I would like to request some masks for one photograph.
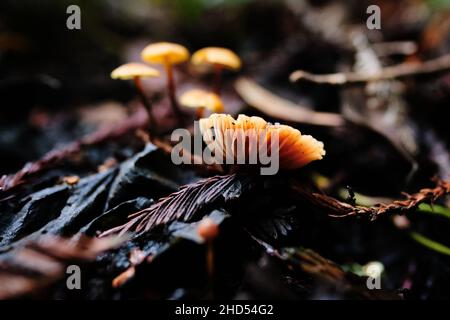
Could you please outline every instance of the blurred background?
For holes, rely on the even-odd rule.
[[[140,103],[131,82],[111,80],[110,72],[122,63],[140,60],[140,52],[149,43],[161,41],[177,42],[185,46],[192,52],[206,46],[228,47],[238,53],[244,63],[240,73],[225,73],[222,96],[226,112],[235,115],[240,112],[292,125],[324,142],[327,153],[325,158],[308,166],[315,184],[325,192],[346,201],[352,201],[350,186],[366,200],[365,205],[402,198],[401,192],[413,193],[424,187],[432,186],[431,176],[447,179],[450,171],[449,143],[450,72],[438,72],[423,78],[409,77],[353,86],[328,86],[309,82],[293,83],[288,78],[294,70],[304,70],[316,74],[356,71],[363,74],[401,63],[419,64],[450,54],[450,0],[133,0],[0,0],[0,176],[16,172],[28,162],[39,159],[49,151],[77,140],[103,126],[119,124],[129,117]],[[292,237],[294,244],[312,248],[351,269],[354,262],[382,261],[388,270],[387,289],[413,288],[412,298],[448,298],[450,285],[448,253],[420,250],[404,231],[410,221],[401,215],[399,221],[386,219],[377,224],[365,224],[358,220],[345,225],[323,214],[303,214],[310,209],[300,208],[295,214],[300,220],[300,231]],[[244,76],[284,99],[282,103],[315,111],[331,112],[346,119],[345,125],[320,126],[282,114],[272,118],[259,109],[249,107],[235,89],[235,80]],[[53,186],[60,176],[77,175],[83,178],[128,159],[142,149],[144,140],[133,132],[134,142],[127,136],[122,136],[125,143],[93,143],[83,151],[84,162],[78,154],[70,155],[70,164],[61,171],[55,170],[46,183]],[[448,247],[448,202],[442,201],[441,216],[437,218],[433,208],[426,208],[430,216],[410,215],[413,227]],[[210,87],[211,75],[199,73],[186,63],[175,68],[178,94],[190,87]],[[167,108],[164,76],[144,82],[147,94],[154,99],[156,110]],[[67,30],[67,8],[70,4],[81,7],[81,30]],[[381,30],[369,30],[366,26],[368,6],[376,4],[381,9]],[[2,228],[19,216],[5,195],[3,202]],[[257,203],[262,206],[286,206],[283,197],[258,195]],[[225,248],[251,248],[239,243],[235,232],[230,232],[236,244],[226,243]],[[33,210],[30,215],[39,225],[48,218],[48,210],[43,206],[42,217],[35,218]],[[3,180],[13,185],[21,180],[11,176]],[[163,161],[157,157],[153,166],[164,169]],[[263,284],[272,283],[272,278],[257,277]],[[130,187],[132,193],[145,187],[139,185]],[[155,200],[165,194],[167,189],[160,194],[152,195]],[[192,177],[186,169],[184,182]],[[23,204],[18,196],[18,208]]]

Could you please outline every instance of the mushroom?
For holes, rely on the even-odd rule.
[[[279,158],[279,167],[282,169],[294,169],[302,167],[313,161],[322,159],[325,154],[324,144],[309,135],[302,135],[300,131],[287,125],[273,124],[267,122],[260,117],[241,115],[235,120],[230,115],[224,114],[213,114],[208,118],[200,119],[200,130],[204,141],[211,148],[222,151],[222,155],[227,155],[232,157],[236,160],[239,155],[237,150],[244,150],[246,157],[255,152],[259,152],[255,148],[265,144],[268,148],[272,148],[271,139],[274,133],[278,135],[278,146],[276,146]],[[248,137],[248,139],[242,139],[243,145],[239,145],[239,137]],[[271,154],[275,151],[271,149]],[[227,146],[233,146],[228,149]]]
[[[213,93],[198,89],[194,89],[186,92],[180,97],[180,101],[182,105],[191,108],[196,108],[196,113],[198,119],[203,117],[205,108],[215,113],[223,112],[224,107],[222,102],[219,96]]]
[[[202,65],[213,65],[215,75],[213,89],[214,92],[219,95],[220,91],[221,83],[221,74],[223,69],[236,70],[240,69],[241,65],[241,61],[239,57],[232,51],[228,49],[224,48],[216,47],[209,47],[198,50],[194,53],[191,60],[192,64],[199,66]]]
[[[80,180],[80,177],[75,175],[71,176],[66,176],[62,178],[62,182],[70,186],[76,185]]]
[[[112,71],[111,76],[112,79],[129,80],[133,80],[140,97],[142,103],[146,108],[151,125],[154,126],[155,122],[152,113],[152,107],[150,102],[145,95],[142,85],[141,78],[148,77],[156,77],[160,75],[159,71],[155,69],[140,63],[127,63],[120,66]]]
[[[169,97],[172,109],[181,122],[183,120],[181,112],[178,107],[176,99],[176,91],[173,74],[172,66],[175,64],[181,63],[189,59],[189,51],[183,46],[178,44],[167,42],[160,42],[158,43],[151,44],[144,48],[141,54],[142,59],[146,62],[156,64],[161,64],[164,66],[167,76],[167,85]]]
[[[214,239],[218,236],[219,232],[219,227],[212,219],[207,217],[201,220],[198,226],[197,231],[198,235],[204,240],[207,246],[206,263],[207,271],[210,281],[212,280],[214,272],[214,252],[213,243]]]

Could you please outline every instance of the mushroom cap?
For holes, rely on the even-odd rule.
[[[194,65],[201,65],[206,64],[219,65],[224,68],[232,70],[236,70],[240,69],[241,65],[241,61],[239,57],[232,51],[228,49],[224,48],[216,47],[209,47],[198,50],[194,53],[191,60]]]
[[[223,112],[224,107],[223,103],[218,95],[214,93],[198,89],[195,89],[184,92],[180,98],[180,103],[184,106],[192,108],[197,108],[201,107],[206,108],[214,112]]]
[[[188,60],[190,55],[188,50],[183,46],[178,44],[167,42],[159,42],[151,44],[144,48],[141,54],[141,58],[148,63],[163,64],[167,62],[171,64],[177,64]]]
[[[294,169],[302,167],[313,161],[322,159],[325,154],[324,144],[309,135],[302,135],[300,131],[287,125],[273,124],[266,122],[263,118],[252,116],[241,115],[235,120],[230,115],[222,114],[213,114],[208,118],[200,119],[200,129],[203,139],[209,147],[215,150],[221,150],[223,154],[231,156],[236,160],[238,155],[237,150],[244,150],[247,162],[249,155],[260,151],[260,146],[265,146],[270,152],[268,153],[272,156],[274,152],[278,152],[280,169]],[[278,145],[276,142],[276,137],[278,137]]]
[[[199,236],[208,242],[213,240],[218,236],[219,232],[219,228],[217,224],[210,218],[205,218],[203,219],[202,219],[198,226],[198,227],[197,231]]]
[[[115,79],[128,80],[132,79],[136,77],[156,77],[160,75],[159,71],[146,65],[139,63],[126,63],[113,70],[111,74],[111,78]]]

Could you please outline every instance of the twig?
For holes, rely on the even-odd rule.
[[[0,177],[0,193],[7,191],[14,187],[18,186],[24,183],[29,177],[42,171],[53,167],[59,164],[66,159],[80,152],[83,147],[99,144],[105,141],[117,138],[129,132],[146,126],[147,122],[147,117],[145,111],[141,107],[141,109],[118,125],[101,128],[93,133],[88,135],[80,140],[72,143],[64,147],[50,151],[39,160],[34,162],[28,163],[19,171],[17,173],[10,175],[5,175]]]
[[[418,47],[416,43],[412,41],[395,41],[391,42],[385,42],[373,43],[372,46],[378,57],[385,57],[391,55],[398,54],[405,55],[409,55],[413,54],[417,52]]]
[[[317,74],[313,74],[302,70],[297,70],[291,74],[290,79],[292,82],[303,81],[307,81],[319,84],[336,85],[340,85],[364,83],[373,81],[386,80],[397,78],[408,77],[445,72],[450,71],[450,54],[447,54],[438,58],[424,62],[420,64],[405,63],[383,68],[379,71],[371,74],[366,74],[355,72],[328,74],[321,75]]]
[[[251,106],[272,117],[283,120],[325,126],[339,126],[343,125],[345,121],[342,116],[336,113],[318,112],[311,110],[274,94],[260,86],[253,81],[247,78],[239,78],[235,84],[235,89],[244,101]]]
[[[323,209],[328,212],[329,216],[337,218],[356,217],[354,216],[366,217],[373,221],[382,215],[397,214],[403,214],[414,211],[420,204],[426,202],[433,203],[441,197],[450,193],[450,181],[436,180],[436,188],[425,188],[412,195],[405,194],[406,196],[406,200],[396,200],[389,204],[384,204],[380,203],[370,207],[349,204],[338,200],[332,197],[322,194],[311,192],[300,185],[294,182],[292,188],[301,197],[312,203],[316,206]]]

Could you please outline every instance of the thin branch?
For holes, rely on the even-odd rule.
[[[235,84],[235,89],[244,101],[249,105],[272,117],[283,120],[323,126],[339,126],[343,125],[345,121],[342,116],[336,113],[321,112],[317,112],[300,105],[294,103],[288,100],[276,95],[264,88],[260,86],[252,80],[245,78],[239,78]]]
[[[438,73],[442,73],[450,71],[450,54],[443,55],[444,56],[418,64],[408,63],[404,63],[383,68],[377,72],[369,74],[355,72],[328,74],[314,74],[301,70],[297,70],[291,74],[290,79],[293,83],[301,80],[319,84],[336,85],[359,84],[374,81],[386,80],[398,78],[409,77]]]
[[[356,216],[369,218],[372,221],[376,220],[380,215],[403,214],[414,211],[422,203],[432,203],[434,202],[443,196],[450,193],[450,181],[436,180],[436,188],[425,188],[412,195],[406,194],[406,200],[396,200],[389,204],[380,203],[370,207],[349,204],[338,200],[332,197],[322,194],[311,192],[300,185],[294,182],[293,189],[296,193],[296,194],[312,203],[319,208],[324,210],[332,217],[339,218],[356,217]]]
[[[117,138],[127,133],[146,126],[148,118],[144,109],[140,108],[138,111],[118,125],[110,126],[101,128],[78,141],[76,141],[62,148],[52,150],[46,154],[40,159],[34,162],[27,163],[21,170],[14,174],[10,175],[4,175],[0,177],[0,193],[7,191],[26,182],[26,180],[35,174],[58,165],[65,160],[77,154],[82,151],[83,147],[95,145],[103,142]]]
[[[397,54],[404,55],[410,55],[416,53],[418,49],[418,45],[412,41],[394,41],[390,42],[383,42],[373,43],[372,46],[378,57],[384,57]]]

